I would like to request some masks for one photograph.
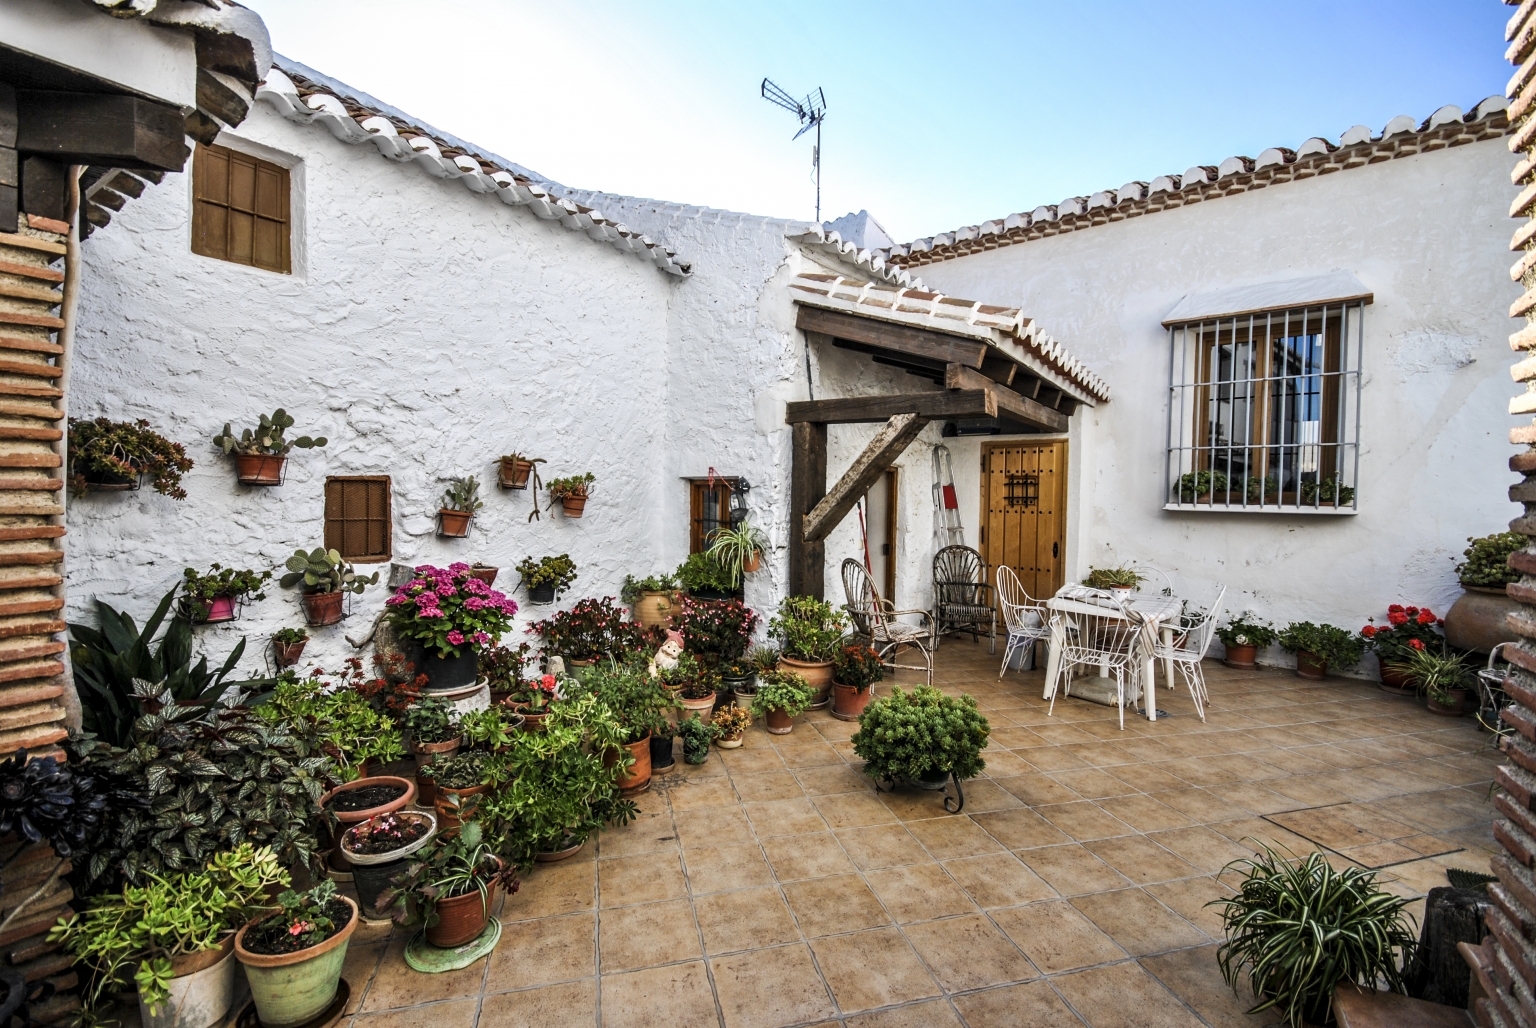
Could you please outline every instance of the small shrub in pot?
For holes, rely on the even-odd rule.
[[[710,743],[718,736],[719,731],[712,721],[705,721],[700,716],[682,718],[678,727],[678,735],[682,739],[684,758],[687,763],[697,765],[705,763],[708,757]]]
[[[1293,622],[1279,633],[1278,640],[1281,646],[1288,651],[1297,654],[1297,675],[1314,679],[1323,677],[1329,667],[1340,669],[1350,667],[1358,663],[1363,654],[1363,644],[1361,638],[1343,629],[1327,624],[1319,625],[1309,622]]]
[[[1227,661],[1233,665],[1246,666],[1254,664],[1257,652],[1274,644],[1279,637],[1271,622],[1261,619],[1254,611],[1245,611],[1241,616],[1218,628],[1216,633],[1227,653]]]
[[[735,748],[741,746],[743,733],[753,724],[750,712],[745,708],[735,706],[723,707],[715,713],[712,722],[718,733],[715,745],[725,748]]]
[[[867,643],[853,642],[841,647],[834,657],[834,716],[842,720],[856,720],[868,704],[873,684],[884,679],[885,667],[877,651]]]
[[[810,708],[814,698],[814,692],[805,682],[804,678],[795,672],[773,670],[759,673],[758,686],[750,707],[752,714],[765,718],[770,734],[788,734],[793,728],[793,718]]]
[[[104,416],[89,420],[70,418],[68,424],[67,473],[71,488],[78,492],[91,490],[135,487],[140,476],[148,475],[155,491],[177,500],[186,500],[187,492],[181,485],[182,476],[193,468],[194,462],[186,456],[184,448],[152,430],[148,420],[114,422]]]
[[[851,739],[855,753],[865,760],[864,772],[876,780],[898,781],[941,778],[953,773],[959,779],[973,778],[986,767],[981,751],[987,746],[990,726],[972,696],[951,697],[930,686],[919,686],[910,692],[894,686],[890,695],[871,702],[859,719],[859,729]]]
[[[563,513],[566,517],[579,518],[583,516],[585,504],[590,496],[595,477],[591,472],[550,480],[546,486],[551,500],[550,511],[557,502],[562,506]]]
[[[1469,547],[1462,552],[1466,560],[1456,565],[1455,569],[1460,583],[1464,588],[1479,588],[1503,591],[1505,586],[1519,580],[1520,573],[1509,566],[1509,556],[1527,544],[1527,537],[1515,532],[1504,532],[1478,538],[1468,537]]]
[[[334,880],[326,879],[302,894],[289,889],[278,897],[279,911],[242,929],[235,939],[236,956],[244,966],[260,1023],[268,1028],[293,1028],[319,1016],[335,999],[350,937],[360,920],[355,902],[336,893]]]
[[[473,941],[484,929],[498,888],[510,895],[520,888],[515,869],[496,855],[479,822],[469,821],[453,836],[438,836],[430,845],[417,853],[394,883],[379,896],[379,903],[398,924],[410,923],[413,913],[425,925],[427,942],[437,947],[451,948]]]

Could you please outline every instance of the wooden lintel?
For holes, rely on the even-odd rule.
[[[930,420],[912,412],[893,415],[854,461],[848,470],[803,520],[803,537],[808,542],[819,542],[824,540],[856,503],[912,442]]]
[[[17,90],[17,150],[67,163],[98,164],[113,167],[142,167],[181,172],[190,151],[185,142],[184,118],[178,107],[138,97],[108,94]]]
[[[884,350],[923,358],[943,364],[960,363],[973,368],[981,368],[988,349],[987,343],[920,328],[897,324],[847,313],[800,305],[797,309],[797,329],[808,332],[814,332]]]
[[[952,390],[990,388],[995,396],[999,414],[1045,431],[1062,432],[1067,429],[1067,417],[1058,411],[1048,408],[1034,400],[1023,396],[1013,390],[992,382],[981,373],[957,364],[951,364],[946,368],[945,385]]]
[[[1038,398],[1038,402],[1055,410],[1059,409],[1059,405],[1063,395],[1064,395],[1060,389],[1050,386],[1044,386],[1040,391]]]
[[[914,413],[929,420],[995,417],[998,409],[995,388],[981,389],[948,390],[903,394],[789,402],[786,409],[786,423],[850,424],[883,422],[900,413]]]

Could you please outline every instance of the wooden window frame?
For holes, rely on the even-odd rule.
[[[199,144],[193,153],[192,251],[202,256],[280,274],[292,274],[291,169],[238,150],[215,144]],[[270,260],[260,259],[263,236],[276,233],[276,257]],[[247,191],[237,179],[243,174],[249,176],[249,200],[235,194]]]
[[[704,526],[705,521],[703,503],[704,495],[710,484],[710,478],[688,478],[689,492],[689,554],[705,552],[709,545]],[[729,526],[729,502],[740,476],[714,476],[713,483],[715,488],[724,487],[724,492],[721,501],[724,506],[725,517],[714,522],[718,526]]]
[[[327,549],[335,548],[341,551],[344,558],[353,564],[387,563],[392,559],[393,552],[392,515],[392,480],[390,476],[361,475],[357,476],[327,476],[325,482],[324,511],[324,539]],[[382,483],[385,510],[382,519],[375,517],[347,518],[342,514],[333,518],[331,487],[333,483],[340,485],[353,482]],[[367,523],[382,521],[384,554],[369,553],[360,556],[347,553],[342,544],[345,538],[344,526],[349,521],[359,521]],[[333,522],[340,537],[333,536]],[[336,502],[341,503],[340,496]]]

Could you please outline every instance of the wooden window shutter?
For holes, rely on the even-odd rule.
[[[375,563],[389,561],[392,553],[391,481],[388,476],[335,476],[326,478],[324,543],[326,548],[338,550],[346,560],[358,563]]]
[[[291,273],[290,234],[290,174],[287,168],[217,145],[199,145],[193,157],[194,193],[192,236],[192,251],[201,255],[282,273]]]

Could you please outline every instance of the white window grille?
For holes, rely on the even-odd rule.
[[[1354,514],[1358,511],[1359,425],[1364,300],[1349,301],[1170,324],[1171,367],[1165,510]]]

